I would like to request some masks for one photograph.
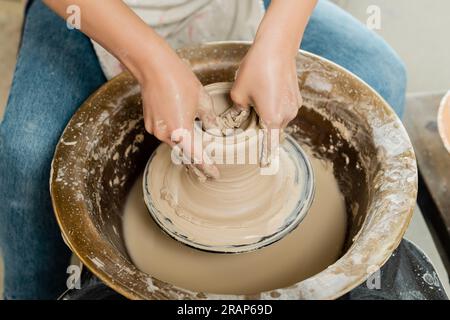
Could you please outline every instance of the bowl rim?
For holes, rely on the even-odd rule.
[[[89,104],[102,94],[107,84],[120,82],[130,77],[129,73],[125,72],[115,77],[95,91],[81,106],[74,115],[66,127],[56,147],[51,165],[50,180],[50,189],[52,204],[57,221],[67,245],[80,259],[85,266],[102,281],[117,292],[130,299],[157,299],[178,298],[229,299],[247,299],[249,295],[215,294],[197,292],[175,286],[154,278],[136,269],[142,276],[151,281],[156,280],[161,284],[161,288],[156,288],[145,293],[135,289],[120,278],[113,278],[111,274],[104,269],[99,267],[97,263],[88,257],[86,249],[79,245],[76,235],[71,234],[62,219],[65,214],[55,195],[58,191],[63,194],[68,192],[59,190],[56,181],[56,172],[61,164],[59,159],[61,143],[69,128],[78,114],[84,110],[88,110]],[[389,216],[384,218],[398,220],[398,225],[394,232],[383,233],[382,243],[376,257],[367,257],[376,260],[376,267],[381,267],[389,258],[393,250],[399,245],[408,226],[414,210],[417,192],[417,167],[414,152],[409,138],[400,120],[388,103],[372,88],[364,81],[349,71],[329,60],[312,53],[300,49],[297,55],[302,55],[324,63],[358,82],[373,94],[382,104],[384,113],[390,117],[392,125],[403,142],[407,145],[406,149],[411,158],[408,167],[404,165],[411,173],[409,184],[411,191],[401,208],[402,212],[393,212],[392,207]],[[348,274],[339,273],[337,268],[353,263],[349,256],[352,251],[361,252],[356,240],[347,250],[335,263],[313,276],[288,287],[263,292],[258,294],[259,299],[274,299],[272,293],[277,292],[277,299],[334,299],[346,293],[364,282],[370,274],[367,270],[357,268]],[[178,54],[191,50],[211,47],[236,46],[250,48],[251,42],[247,41],[219,41],[185,47],[177,50]],[[359,239],[362,233],[374,223],[376,227],[383,221],[367,222],[367,216],[354,239]],[[94,234],[94,241],[100,244],[106,241]],[[100,256],[105,257],[106,253],[98,252]],[[169,295],[161,290],[170,290]]]
[[[450,113],[450,89],[443,97],[440,103],[438,111],[437,119],[438,131],[442,142],[446,150],[450,153],[450,140],[447,139],[445,125],[443,121],[444,112],[446,112],[446,111]],[[447,125],[450,126],[450,124]]]

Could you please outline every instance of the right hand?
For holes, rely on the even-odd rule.
[[[210,97],[205,91],[202,85],[186,63],[181,60],[171,48],[166,48],[164,52],[159,56],[155,64],[151,64],[141,71],[144,76],[138,79],[141,86],[145,127],[147,131],[155,136],[160,140],[167,143],[172,147],[176,145],[182,149],[184,155],[192,162],[197,175],[203,174],[207,177],[215,178],[219,176],[218,169],[212,164],[206,163],[202,151],[192,148],[193,128],[195,118],[198,117],[207,124],[215,119],[208,110],[212,110]],[[179,128],[182,134],[175,137],[171,134]]]

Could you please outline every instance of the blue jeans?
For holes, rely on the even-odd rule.
[[[50,166],[55,146],[67,122],[84,100],[105,81],[89,39],[77,31],[69,31],[64,22],[42,4],[41,0],[35,0],[27,9],[21,46],[12,86],[3,122],[0,127],[0,247],[5,265],[4,295],[6,299],[54,299],[65,289],[67,267],[70,253],[62,241],[52,210],[48,186]],[[325,57],[351,70],[372,86],[401,114],[404,100],[406,76],[402,62],[389,46],[379,37],[371,32],[349,15],[327,1],[320,1],[305,32],[302,48]]]

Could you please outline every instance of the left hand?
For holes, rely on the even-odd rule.
[[[295,58],[287,49],[286,52],[277,48],[270,48],[270,46],[255,42],[248,52],[243,60],[237,73],[235,82],[231,92],[231,97],[236,106],[242,108],[247,108],[253,106],[264,126],[269,129],[284,129],[291,120],[295,118],[302,103],[302,98],[299,90],[296,67]]]

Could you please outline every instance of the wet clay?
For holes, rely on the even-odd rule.
[[[202,251],[191,248],[171,238],[154,222],[143,201],[142,176],[138,179],[131,191],[124,208],[123,223],[124,240],[130,257],[135,265],[141,270],[158,279],[192,290],[212,293],[235,294],[251,294],[263,291],[287,286],[314,275],[336,261],[340,256],[346,233],[346,220],[345,202],[334,177],[332,164],[310,156],[315,176],[316,186],[315,198],[308,213],[300,225],[288,235],[276,243],[253,252],[237,254],[221,254]]]
[[[173,162],[171,156],[172,149],[167,144],[161,144],[151,158],[147,167],[144,186],[144,195],[151,213],[159,225],[167,232],[178,240],[200,249],[219,252],[241,252],[254,250],[274,242],[294,228],[301,220],[309,207],[313,195],[311,170],[298,144],[291,137],[284,140],[279,151],[279,157],[273,159],[273,172],[270,167],[262,169],[260,164],[262,155],[259,141],[263,141],[256,114],[252,111],[233,108],[229,93],[233,83],[221,82],[204,87],[212,98],[212,105],[217,124],[213,133],[207,133],[197,126],[199,134],[210,135],[214,140],[209,143],[217,153],[215,160],[220,176],[212,179],[199,179],[195,171],[186,170],[185,166]],[[268,174],[264,174],[264,169],[269,170]],[[231,130],[231,134],[225,134]]]
[[[152,201],[152,210],[158,210],[154,215],[170,234],[183,234],[182,240],[189,239],[189,243],[197,243],[207,250],[212,247],[223,248],[222,252],[229,250],[233,250],[233,246],[254,245],[250,249],[256,249],[259,242],[271,236],[275,237],[278,232],[283,230],[296,220],[296,216],[300,213],[299,205],[304,203],[305,180],[304,169],[295,160],[296,150],[285,142],[280,150],[279,169],[275,175],[261,175],[259,164],[225,165],[217,165],[221,174],[219,178],[201,181],[190,171],[183,166],[174,164],[170,159],[171,148],[165,144],[161,144],[154,155],[148,170],[146,187]]]

